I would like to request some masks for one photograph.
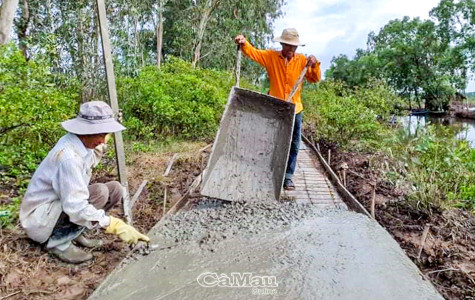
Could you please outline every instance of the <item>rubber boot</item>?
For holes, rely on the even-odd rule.
[[[287,190],[295,190],[295,185],[291,179],[285,179],[284,182],[284,189]]]
[[[63,251],[56,248],[49,249],[49,252],[61,260],[68,263],[74,264],[78,264],[92,259],[93,258],[92,254],[89,253],[82,250],[71,243],[71,244],[68,248]]]
[[[103,241],[96,239],[89,239],[87,238],[83,235],[79,235],[74,241],[80,245],[84,247],[91,248],[95,248],[102,247],[104,243],[103,242]]]

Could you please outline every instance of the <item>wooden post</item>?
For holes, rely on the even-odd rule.
[[[375,219],[375,207],[376,187],[376,182],[371,182],[372,189],[371,198],[371,203],[370,212],[373,219]]]
[[[238,45],[237,48],[236,66],[236,73],[235,71],[236,81],[235,86],[238,87],[239,87],[240,81],[240,76],[241,58],[242,57],[241,50],[241,45]]]
[[[426,224],[422,235],[419,249],[418,253],[417,260],[420,261],[420,256],[421,258],[422,251],[426,242],[427,236],[429,232],[431,224]]]
[[[327,162],[329,163],[327,164],[331,166],[331,149],[328,149],[328,161]]]
[[[163,210],[162,217],[166,214],[166,210],[167,194],[167,186],[165,186],[164,193],[163,206]]]
[[[170,160],[169,164],[164,173],[163,176],[168,176],[171,170],[172,166],[174,162],[178,156],[179,155],[175,153],[171,159],[171,162]]]
[[[111,48],[106,16],[105,0],[96,0],[98,10],[98,17],[101,35],[102,44],[106,73],[107,84],[110,104],[113,111],[117,116],[119,113],[119,109],[116,90],[115,77],[114,73]],[[114,139],[118,173],[120,182],[125,189],[123,200],[124,213],[128,223],[132,223],[132,217],[130,209],[130,199],[129,190],[126,172],[125,155],[123,140],[121,132],[116,132],[114,138]]]

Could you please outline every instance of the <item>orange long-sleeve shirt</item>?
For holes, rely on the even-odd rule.
[[[296,54],[287,62],[285,58],[282,56],[281,51],[271,50],[261,50],[254,48],[247,40],[241,48],[244,54],[262,66],[265,67],[270,81],[270,95],[284,100],[285,101],[289,95],[300,74],[304,68],[307,62],[306,57],[302,54]],[[308,69],[305,78],[310,82],[316,82],[320,81],[321,77],[320,62],[317,62],[314,66]],[[296,114],[300,113],[303,109],[301,94],[302,84],[300,84],[299,88],[291,100],[296,106],[295,110]]]

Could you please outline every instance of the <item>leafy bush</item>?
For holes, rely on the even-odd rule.
[[[22,54],[13,46],[1,46],[0,51],[0,165],[3,173],[12,176],[28,174],[33,171],[61,135],[65,133],[60,126],[60,122],[65,120],[75,115],[78,109],[77,92],[72,88],[59,88],[55,82],[55,77],[50,73],[48,65],[40,61],[26,61]]]
[[[338,81],[326,80],[320,84],[317,89],[309,89],[304,92],[305,116],[304,121],[312,128],[314,128],[317,139],[323,138],[329,141],[337,142],[341,147],[346,148],[353,146],[359,146],[363,143],[367,146],[376,145],[387,130],[378,121],[378,119],[387,118],[395,109],[400,100],[395,96],[381,83],[375,83],[374,87],[369,87],[353,90],[349,89],[342,83]]]
[[[172,136],[190,138],[213,137],[217,129],[230,89],[235,82],[230,73],[203,69],[195,69],[188,63],[176,58],[170,57],[161,69],[154,66],[144,67],[136,78],[124,77],[118,80],[118,94],[124,110],[125,125],[128,129],[125,133],[136,138],[146,138]]]
[[[475,149],[470,148],[468,142],[457,139],[456,132],[453,128],[433,125],[429,125],[419,129],[417,136],[408,136],[406,132],[401,131],[389,138],[385,142],[391,150],[396,159],[404,163],[406,180],[412,184],[413,188],[408,199],[421,208],[428,209],[435,205],[444,207],[457,206],[472,210],[475,209]]]

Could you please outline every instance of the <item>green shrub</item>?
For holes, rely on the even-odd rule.
[[[460,140],[456,137],[457,131],[449,127],[429,125],[419,129],[417,136],[408,136],[406,132],[402,131],[385,141],[395,158],[403,162],[405,166],[405,178],[411,183],[413,187],[408,199],[421,208],[428,209],[435,205],[445,207],[457,206],[472,210],[475,209],[475,149],[471,149],[467,141]]]
[[[72,117],[76,114],[78,109],[77,92],[72,88],[60,88],[56,85],[54,76],[50,73],[48,65],[40,61],[26,61],[20,51],[13,46],[1,46],[0,51],[0,164],[3,174],[10,176],[26,175],[33,171],[51,148],[65,132],[60,126],[60,122]]]
[[[216,131],[231,88],[235,81],[229,73],[199,68],[195,69],[188,63],[176,58],[170,57],[161,69],[154,66],[144,67],[136,78],[124,77],[118,80],[118,94],[124,111],[125,125],[128,129],[126,134],[135,138],[146,138],[172,136],[190,138],[213,137]]]
[[[305,111],[304,119],[307,126],[313,128],[317,139],[323,138],[329,141],[336,142],[343,148],[354,147],[372,147],[379,143],[380,139],[386,133],[386,128],[379,123],[378,119],[386,117],[393,111],[398,98],[393,96],[389,97],[390,91],[383,86],[378,84],[374,89],[367,88],[354,91],[349,89],[342,83],[336,81],[328,80],[323,82],[316,88],[306,90],[303,95],[304,99]]]

